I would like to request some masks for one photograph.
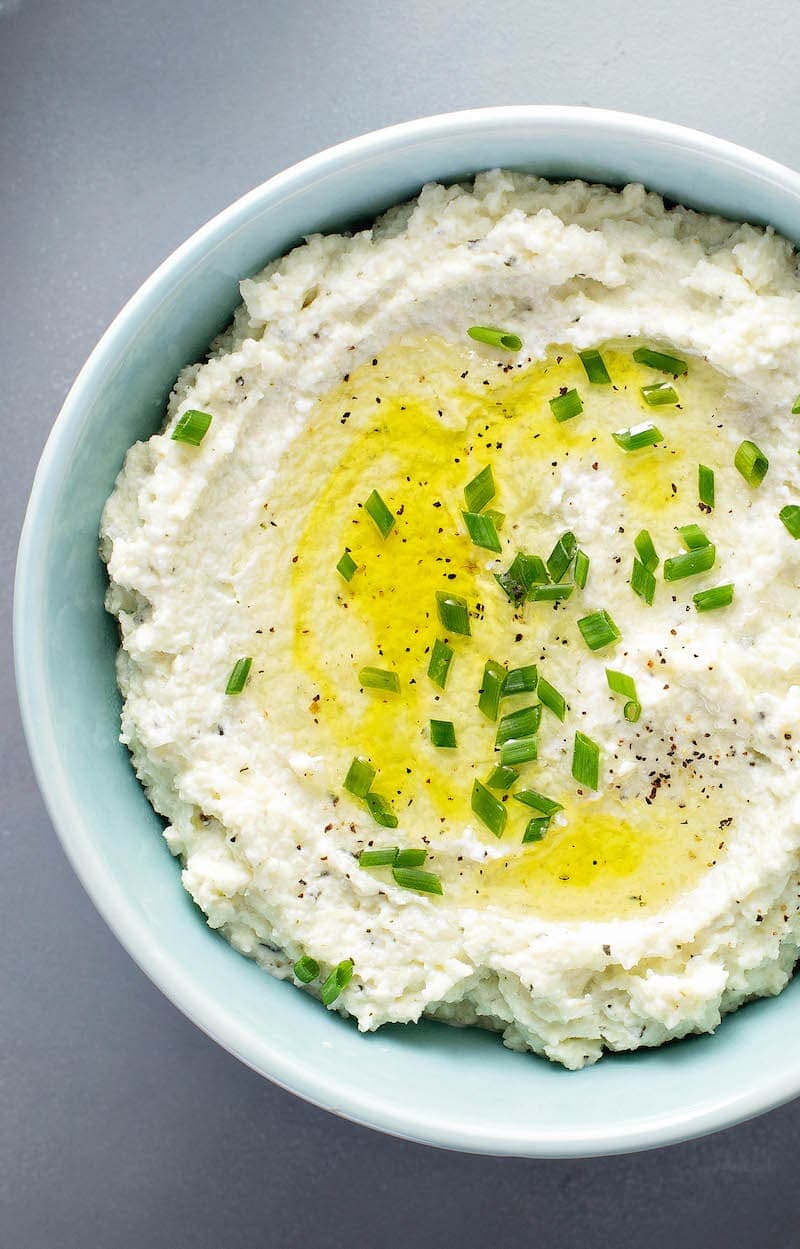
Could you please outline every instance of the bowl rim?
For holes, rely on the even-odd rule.
[[[74,802],[49,722],[36,714],[47,703],[46,684],[37,656],[41,653],[41,630],[36,609],[42,587],[41,561],[36,561],[40,530],[46,530],[50,484],[74,447],[91,394],[114,361],[120,343],[162,286],[174,284],[259,206],[262,210],[292,187],[300,188],[378,151],[385,155],[416,140],[470,133],[483,127],[535,123],[544,127],[567,123],[672,144],[696,154],[710,154],[800,195],[800,173],[740,145],[673,123],[622,111],[558,105],[503,105],[432,115],[374,130],[317,152],[267,179],[220,211],[169,254],[124,304],[87,358],[69,390],[45,444],[32,485],[19,541],[14,587],[13,636],[16,681],[23,728],[36,779],[48,813],[67,858],[100,915],[142,971],[198,1027],[252,1069],[287,1091],[353,1122],[419,1143],[475,1153],[537,1157],[582,1157],[654,1148],[729,1127],[788,1101],[800,1093],[800,1063],[763,1075],[756,1089],[733,1091],[700,1112],[681,1110],[623,1129],[591,1128],[582,1133],[507,1129],[488,1130],[450,1121],[434,1123],[407,1108],[361,1095],[351,1084],[342,1089],[335,1078],[322,1075],[309,1063],[273,1053],[270,1071],[249,1050],[233,1019],[211,995],[177,977],[168,953],[105,869],[78,804]]]

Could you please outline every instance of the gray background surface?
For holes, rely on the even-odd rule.
[[[37,458],[69,384],[102,330],[154,266],[207,217],[278,169],[326,145],[375,127],[428,113],[496,103],[576,103],[629,109],[701,127],[800,167],[796,52],[800,38],[800,8],[791,0],[772,3],[677,0],[656,10],[648,3],[410,0],[388,4],[257,0],[0,0],[0,216],[2,451],[0,455],[0,591],[3,609],[0,921],[0,1245],[2,1249],[334,1247],[533,1245],[569,1249],[800,1247],[797,1153],[800,1148],[800,1102],[709,1139],[639,1156],[576,1162],[536,1162],[458,1156],[385,1138],[305,1105],[242,1067],[190,1024],[145,980],[96,915],[61,853],[33,781],[18,722],[9,643],[11,583],[19,526]]]

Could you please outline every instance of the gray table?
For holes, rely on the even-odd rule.
[[[288,163],[347,136],[416,115],[491,103],[566,102],[631,109],[706,128],[800,167],[796,57],[800,12],[792,0],[761,6],[728,0],[673,0],[656,14],[648,3],[412,0],[390,4],[257,0],[0,0],[0,147],[3,443],[0,464],[2,606],[7,619],[17,535],[36,458],[78,366],[122,303],[175,244],[230,200]],[[98,918],[62,855],[33,782],[18,722],[8,641],[2,652],[1,903],[3,994],[0,1010],[0,1244],[5,1249],[332,1247],[535,1245],[563,1249],[709,1249],[796,1249],[800,1242],[796,1155],[800,1142],[800,1102],[713,1138],[645,1155],[574,1163],[487,1159],[445,1153],[385,1138],[309,1107],[248,1071],[201,1034],[147,983]]]

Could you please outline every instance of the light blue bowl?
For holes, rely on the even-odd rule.
[[[368,1036],[289,985],[273,980],[212,933],[180,884],[179,871],[118,739],[119,700],[114,677],[115,628],[103,609],[104,573],[96,553],[99,516],[129,444],[157,430],[171,384],[182,365],[199,357],[239,301],[237,282],[310,232],[342,229],[414,194],[426,180],[455,180],[490,166],[617,183],[636,180],[688,205],[774,226],[792,239],[800,240],[800,176],[751,152],[687,129],[619,113],[557,107],[511,107],[443,115],[383,130],[323,152],[270,180],[221,213],[173,254],[124,308],[91,355],[64,404],[37,471],[20,547],[16,587],[15,639],[19,696],[33,763],[54,824],[77,872],[102,915],[143,970],[195,1022],[240,1059],[286,1088],[340,1115],[410,1139],[464,1150],[531,1156],[590,1155],[652,1147],[718,1129],[792,1098],[800,1091],[800,982],[774,1000],[755,1003],[725,1020],[715,1037],[694,1038],[653,1051],[609,1057],[578,1074],[504,1049],[495,1035],[431,1024],[387,1028]]]

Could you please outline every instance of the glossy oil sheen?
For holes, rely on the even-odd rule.
[[[272,980],[211,933],[179,882],[179,870],[159,836],[160,827],[117,740],[119,703],[114,677],[115,634],[102,608],[104,577],[97,555],[98,520],[128,445],[158,428],[169,388],[182,365],[199,357],[214,333],[226,324],[238,299],[237,282],[306,234],[359,222],[416,191],[426,179],[458,179],[482,168],[505,165],[554,177],[580,177],[616,183],[637,180],[691,206],[774,226],[793,240],[800,238],[800,177],[751,152],[692,131],[642,118],[587,109],[515,107],[429,118],[363,137],[307,160],[246,196],[196,234],[157,271],[119,316],[91,356],[64,405],[39,466],[21,542],[16,582],[15,641],[21,710],[36,773],[64,847],[97,906],[135,959],[172,1000],[211,1035],[257,1070],[314,1102],[388,1132],[451,1148],[533,1156],[611,1153],[663,1144],[733,1123],[794,1096],[800,1089],[797,982],[775,1000],[756,1002],[725,1021],[715,1037],[693,1038],[657,1051],[615,1056],[576,1074],[503,1049],[496,1036],[429,1023],[365,1036],[290,986]]]

